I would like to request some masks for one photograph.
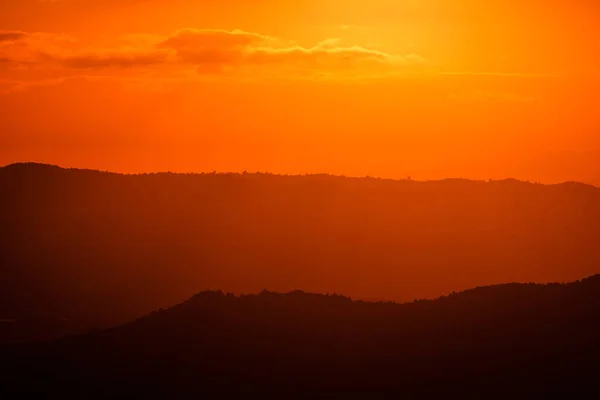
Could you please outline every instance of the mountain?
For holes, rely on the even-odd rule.
[[[311,294],[297,291],[286,294],[267,292],[239,297],[221,292],[203,292],[168,310],[161,310],[119,327],[42,344],[16,347],[3,352],[0,390],[10,396],[15,388],[21,396],[76,398],[191,398],[232,396],[353,398],[389,394],[420,398],[440,395],[524,397],[534,394],[591,394],[600,392],[597,382],[600,354],[600,280],[598,276],[568,284],[510,284],[478,288],[440,298],[403,304],[354,301],[343,296]]]
[[[265,174],[162,174],[125,175],[36,164],[15,164],[0,169],[0,322],[0,342],[40,340],[124,323],[158,308],[179,303],[200,289],[220,289],[236,293],[255,293],[265,288],[282,293],[298,288],[311,292],[342,292],[354,298],[408,301],[418,298],[432,298],[471,287],[508,282],[566,282],[600,272],[600,188],[574,183],[543,185],[510,180],[483,182],[458,179],[426,182],[340,177],[324,175],[284,176]]]

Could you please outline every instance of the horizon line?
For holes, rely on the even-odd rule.
[[[259,291],[251,292],[237,292],[225,291],[221,289],[204,289],[192,295],[182,302],[175,305],[182,304],[195,299],[206,294],[214,294],[226,297],[233,297],[237,299],[241,299],[245,297],[252,297],[264,295],[277,295],[281,296],[296,295],[300,295],[330,297],[342,298],[352,302],[374,304],[378,304],[382,303],[387,304],[403,305],[426,301],[434,301],[444,299],[478,290],[483,290],[498,287],[516,285],[522,285],[526,286],[533,285],[539,286],[558,285],[573,285],[596,279],[600,279],[600,274],[593,274],[579,279],[568,281],[549,281],[545,282],[525,281],[511,281],[495,284],[480,285],[461,290],[446,293],[435,297],[415,298],[411,301],[407,301],[401,302],[392,300],[352,298],[351,296],[335,292],[317,292],[300,289],[295,289],[287,291],[272,291],[265,288]]]
[[[550,183],[513,177],[481,179],[477,179],[465,177],[449,177],[434,179],[420,179],[414,178],[410,175],[405,178],[393,178],[380,176],[364,175],[342,175],[326,172],[294,173],[283,173],[264,171],[219,171],[215,170],[211,171],[200,171],[186,172],[180,171],[176,172],[168,170],[164,171],[129,172],[115,171],[81,167],[73,167],[34,161],[19,161],[0,166],[0,170],[20,166],[33,166],[57,168],[62,170],[83,171],[94,172],[126,176],[137,176],[169,174],[182,175],[268,175],[282,177],[309,177],[326,176],[334,178],[359,179],[369,179],[385,181],[422,183],[430,183],[448,181],[465,181],[483,183],[503,182],[510,181],[543,186],[557,186],[567,184],[576,184],[600,189],[600,185],[588,182],[571,180],[561,181]]]

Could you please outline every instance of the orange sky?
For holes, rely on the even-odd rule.
[[[512,177],[545,182],[576,180],[600,185],[600,40],[600,4],[595,0],[287,0],[1,0],[0,9],[0,165],[21,161],[35,161],[69,166],[128,172],[159,171],[268,171],[278,173],[326,173],[422,179],[461,177],[480,179]]]

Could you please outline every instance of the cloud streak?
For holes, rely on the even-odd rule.
[[[202,65],[208,64],[229,65],[252,65],[289,64],[307,66],[316,68],[349,67],[359,67],[365,65],[359,63],[371,63],[397,65],[413,65],[425,63],[421,57],[414,55],[403,56],[393,55],[359,46],[344,46],[339,39],[327,39],[311,47],[304,47],[295,43],[257,34],[237,30],[233,31],[215,30],[192,30],[188,29],[177,32],[161,43],[158,47],[171,49],[175,51],[180,61],[187,63]]]
[[[287,67],[309,71],[331,72],[339,69],[357,71],[387,68],[416,67],[426,62],[418,55],[395,55],[355,45],[346,45],[335,39],[327,39],[311,47],[303,47],[292,41],[238,30],[183,29],[165,37],[135,35],[137,45],[130,44],[105,48],[85,48],[74,39],[50,34],[0,31],[0,59],[3,63],[16,65],[29,64],[42,68],[51,66],[69,69],[95,69],[148,67],[160,65],[177,66],[194,66],[200,74],[222,73],[251,68],[260,74],[260,68],[277,67]]]
[[[494,91],[475,90],[477,91],[473,91],[464,93],[452,93],[447,98],[452,101],[469,102],[482,102],[505,103],[532,103],[536,101],[536,98],[532,96],[521,95],[513,93]]]

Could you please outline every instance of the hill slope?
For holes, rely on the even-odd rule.
[[[32,340],[122,323],[159,308],[179,303],[199,289],[221,289],[237,293],[255,293],[265,288],[281,292],[299,288],[307,291],[344,293],[355,298],[410,301],[416,298],[429,298],[475,286],[508,282],[565,282],[600,272],[600,188],[573,183],[547,186],[514,181],[480,182],[461,180],[422,182],[347,178],[322,175],[308,176],[278,176],[266,174],[157,174],[132,176],[31,164],[17,164],[0,169],[0,272],[0,318],[18,321],[12,324],[0,323],[6,340]]]
[[[283,295],[269,292],[239,297],[218,292],[204,292],[179,305],[116,328],[45,344],[15,349],[11,360],[2,363],[3,390],[18,387],[21,394],[28,392],[44,396],[130,396],[134,398],[191,398],[204,395],[247,395],[260,393],[264,396],[329,396],[339,398],[395,393],[399,395],[422,397],[437,392],[458,393],[471,395],[489,393],[521,396],[532,393],[598,393],[597,379],[600,350],[600,275],[576,283],[541,285],[513,284],[479,288],[434,300],[404,304],[359,302],[343,297],[294,292]]]

